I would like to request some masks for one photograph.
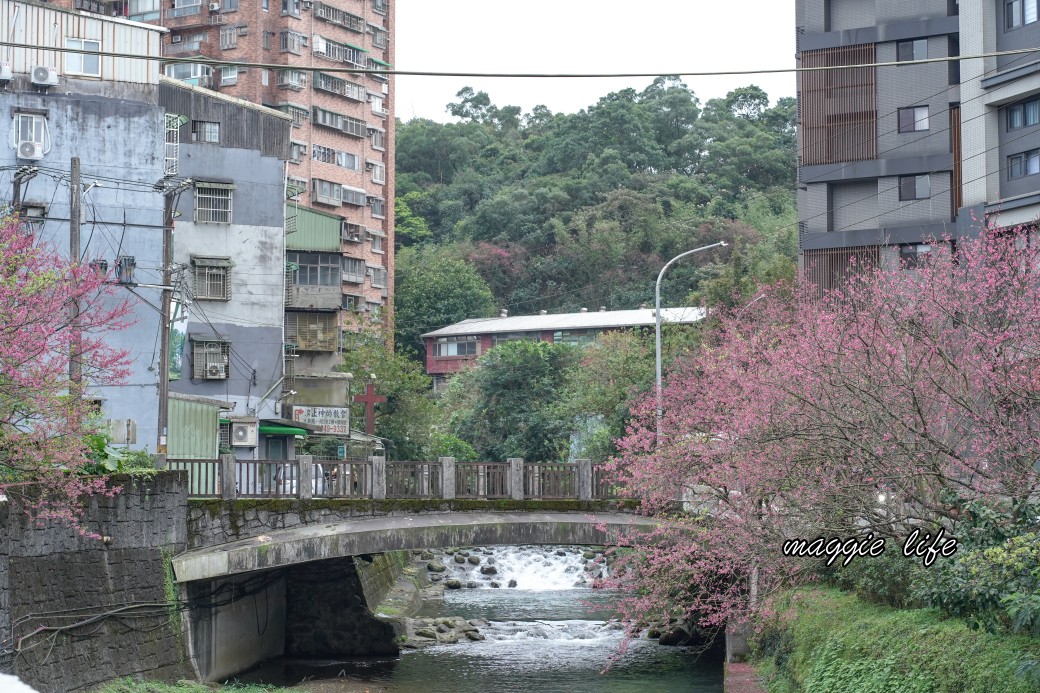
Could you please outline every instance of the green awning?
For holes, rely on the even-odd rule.
[[[222,418],[218,420],[220,424],[230,424],[231,422],[231,420]]]
[[[393,67],[392,65],[386,62],[374,58],[370,58],[371,61],[378,64],[392,69]]]
[[[367,53],[369,52],[368,50],[362,47],[356,46],[352,44],[344,42],[346,43],[343,44],[353,49]]]
[[[308,431],[301,428],[279,425],[262,425],[259,426],[259,432],[268,435],[283,435],[306,436],[308,435]]]

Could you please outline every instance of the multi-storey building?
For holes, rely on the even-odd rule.
[[[154,61],[160,54],[161,30],[117,18],[85,14],[40,3],[0,0],[0,17],[7,39],[17,45],[5,48],[0,59],[0,129],[10,146],[0,147],[0,178],[6,191],[3,196],[42,239],[67,254],[78,237],[80,258],[108,269],[119,299],[131,302],[133,325],[104,335],[109,346],[129,351],[130,374],[122,385],[108,387],[84,380],[86,395],[98,403],[116,443],[155,451],[158,438],[159,351],[157,344],[162,267],[164,187],[169,179],[163,148],[166,130],[164,114],[156,99],[158,76]],[[105,58],[92,52],[152,55],[154,60]],[[73,187],[78,185],[78,233],[73,225]],[[65,52],[55,49],[78,49],[84,52]]]
[[[337,306],[317,308],[318,317],[297,315],[310,305],[290,300],[285,326],[289,338],[320,328],[323,340],[308,340],[298,367],[326,371],[338,363],[339,329],[375,328],[389,321],[393,280],[394,127],[392,77],[383,73],[394,64],[394,7],[391,0],[149,0],[58,0],[82,10],[124,16],[132,20],[160,24],[170,31],[163,39],[164,75],[285,112],[293,119],[287,179],[290,195],[285,213],[290,269],[293,286],[338,286]],[[336,243],[312,250],[306,240],[292,246],[293,233],[307,234],[315,218],[322,228],[336,223]],[[191,136],[194,141],[206,142],[213,128],[203,122]],[[205,60],[226,61],[242,65],[210,67]]]
[[[928,240],[977,234],[979,221],[993,214],[998,225],[1009,226],[1036,220],[1040,207],[1040,62],[1033,53],[955,60],[922,61],[1040,46],[1037,0],[799,0],[797,4],[798,62],[803,69],[856,65],[847,69],[804,72],[799,74],[799,144],[798,193],[800,259],[806,278],[822,289],[838,285],[855,257],[858,265],[909,262],[930,249]]]

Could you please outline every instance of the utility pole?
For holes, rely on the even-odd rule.
[[[70,259],[73,264],[79,264],[81,258],[80,241],[81,194],[82,190],[80,179],[80,159],[72,156],[71,163],[71,187],[69,236],[69,251]],[[78,300],[73,300],[71,308],[71,323],[72,335],[69,364],[70,394],[75,398],[82,397],[82,364],[80,358],[81,336],[79,332],[79,312],[80,308]]]
[[[174,200],[179,188],[164,191],[162,266],[163,270],[161,304],[161,320],[158,415],[158,438],[156,446],[156,454],[167,454],[170,346],[171,319],[173,246]]]

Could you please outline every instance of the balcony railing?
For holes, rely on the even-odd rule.
[[[388,462],[382,457],[345,460],[318,459],[307,456],[289,460],[236,460],[233,455],[224,455],[220,459],[208,460],[163,459],[160,464],[167,469],[188,471],[190,496],[197,497],[221,497],[225,499],[269,497],[280,498],[354,498],[385,499],[389,498],[468,499],[568,499],[585,500],[618,498],[617,486],[605,476],[605,465],[594,465],[588,460],[578,460],[574,463],[526,463],[521,459],[512,459],[505,463],[481,462],[458,462],[453,458],[440,458],[436,461]]]

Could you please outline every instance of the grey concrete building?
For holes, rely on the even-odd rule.
[[[0,128],[9,144],[0,150],[0,195],[36,228],[40,239],[69,254],[73,157],[79,158],[81,179],[80,242],[82,259],[105,264],[118,287],[118,297],[132,303],[133,323],[128,329],[105,334],[109,345],[130,352],[130,375],[123,385],[101,387],[87,380],[86,393],[98,401],[116,442],[154,451],[157,441],[160,318],[159,313],[162,252],[163,197],[154,187],[166,177],[163,143],[165,134],[164,115],[156,100],[158,74],[154,60],[160,55],[161,29],[121,19],[57,9],[41,3],[0,1],[0,21],[10,42],[23,45],[6,48],[0,61]],[[154,61],[103,57],[92,52],[132,53],[152,56]],[[85,52],[58,52],[54,48],[77,48]]]
[[[801,67],[873,66],[799,73],[798,207],[801,265],[807,279],[823,289],[837,285],[848,270],[850,259],[887,266],[913,259],[930,248],[929,239],[977,234],[980,218],[1005,227],[1035,221],[1040,213],[1040,64],[1035,53],[947,61],[942,59],[1040,46],[1037,0],[797,0],[798,59]]]
[[[284,459],[293,455],[294,434],[306,432],[283,421],[285,350],[283,323],[286,289],[285,238],[284,228],[285,164],[289,157],[291,117],[281,112],[163,76],[158,86],[158,101],[178,130],[168,138],[169,154],[176,157],[178,179],[189,179],[193,184],[176,198],[174,228],[174,281],[177,288],[172,335],[170,392],[223,402],[222,440],[239,456],[248,459]],[[208,457],[215,456],[217,444],[213,439]]]

